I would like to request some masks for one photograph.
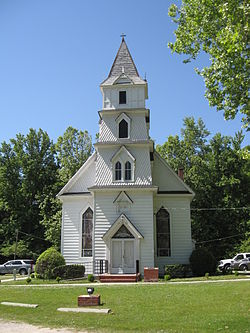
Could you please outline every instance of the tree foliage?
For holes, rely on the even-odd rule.
[[[206,96],[211,106],[216,106],[218,110],[223,110],[225,119],[234,119],[238,112],[242,113],[244,126],[249,130],[249,122],[250,116],[248,98],[248,91],[250,82],[249,77],[249,37],[248,33],[249,9],[249,3],[245,0],[231,0],[227,1],[219,0],[182,0],[182,5],[178,8],[177,4],[172,4],[169,9],[169,15],[178,26],[175,32],[176,38],[175,43],[169,43],[170,50],[179,54],[185,54],[189,56],[184,62],[190,62],[191,59],[195,59],[202,51],[208,54],[210,58],[210,66],[197,71],[204,79],[206,87]]]
[[[91,154],[93,150],[91,136],[85,131],[78,130],[72,127],[68,127],[63,135],[58,138],[56,145],[58,156],[57,156],[60,167],[60,176],[63,182],[67,182],[71,178],[87,159]]]
[[[184,127],[181,131],[181,138],[178,136],[170,136],[166,142],[161,146],[156,146],[159,152],[173,168],[176,172],[181,165],[184,169],[184,180],[194,191],[196,195],[192,203],[192,234],[198,245],[205,246],[218,259],[222,256],[239,250],[242,241],[247,238],[249,214],[249,210],[242,207],[249,206],[249,167],[250,161],[246,156],[245,149],[240,148],[244,137],[241,132],[237,133],[235,137],[223,136],[218,133],[209,140],[209,132],[200,118],[196,124],[193,118],[184,118]]]
[[[61,202],[55,197],[59,191],[76,171],[85,161],[89,156],[92,149],[91,138],[88,134],[69,127],[66,131],[63,136],[59,138],[56,146],[50,139],[47,133],[40,129],[37,131],[32,128],[26,136],[19,134],[8,143],[3,142],[0,147],[0,237],[1,251],[0,255],[7,257],[12,256],[15,250],[16,230],[20,231],[19,232],[17,251],[18,256],[25,253],[29,256],[36,257],[51,244],[59,249],[60,245],[61,215]]]

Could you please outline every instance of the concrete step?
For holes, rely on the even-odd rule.
[[[105,283],[112,282],[137,282],[140,278],[140,274],[103,274],[99,276],[100,283],[101,282],[107,282]]]

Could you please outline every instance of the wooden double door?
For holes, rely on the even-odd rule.
[[[118,274],[124,274],[135,273],[136,269],[135,264],[135,240],[133,239],[112,239],[111,242],[111,273]]]

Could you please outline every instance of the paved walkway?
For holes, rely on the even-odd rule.
[[[76,333],[74,332],[83,333],[87,333],[87,331],[79,331],[64,329],[65,328],[59,329],[54,329],[38,327],[36,326],[20,322],[7,322],[0,319],[0,331],[6,333],[24,333],[22,332],[29,333]]]
[[[1,283],[14,281],[14,279],[12,278],[6,279],[2,279],[2,281],[0,277]],[[22,280],[26,280],[28,276],[24,276],[26,277],[18,277],[17,276],[16,281]]]

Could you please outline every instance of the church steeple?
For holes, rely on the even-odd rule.
[[[108,78],[112,77],[116,77],[122,74],[128,75],[130,77],[139,77],[139,75],[136,67],[133,60],[126,43],[124,37],[124,35],[122,35],[122,39],[121,44],[114,61],[109,74]]]

